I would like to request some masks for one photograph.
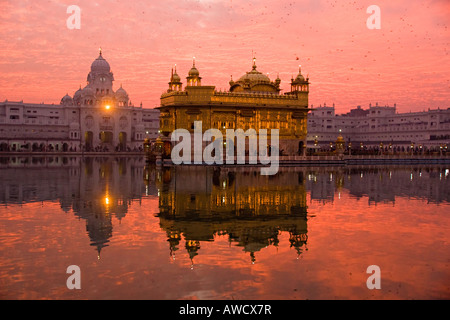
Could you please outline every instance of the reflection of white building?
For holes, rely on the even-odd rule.
[[[35,203],[48,202],[59,202],[61,209],[65,212],[71,212],[77,217],[86,221],[86,230],[92,245],[100,252],[103,247],[107,246],[113,234],[113,217],[120,221],[126,217],[129,209],[134,203],[139,204],[145,194],[156,194],[156,190],[145,185],[142,179],[145,162],[144,156],[91,157],[78,157],[59,155],[44,157],[40,156],[4,157],[0,162],[0,169],[2,173],[2,179],[0,179],[0,205],[10,206]]]
[[[335,115],[335,107],[323,106],[314,109],[308,116],[308,134],[307,138],[309,146],[313,145],[316,139],[319,145],[325,146],[332,142],[334,143],[340,132],[347,142],[362,143],[374,146],[383,143],[404,146],[408,146],[412,143],[417,145],[421,144],[425,146],[438,146],[441,144],[449,144],[450,140],[450,108],[446,109],[435,109],[422,112],[396,113],[396,106],[392,107],[386,106],[371,106],[367,109],[363,109],[359,106],[346,114]]]
[[[21,151],[61,151],[100,150],[119,151],[139,149],[142,145],[145,138],[157,138],[159,125],[159,111],[155,109],[145,109],[141,106],[135,106],[130,102],[127,92],[121,87],[114,92],[113,87],[114,77],[109,64],[103,57],[101,50],[99,57],[92,63],[90,72],[87,77],[87,85],[75,92],[73,96],[66,94],[62,99],[60,105],[48,104],[35,104],[5,101],[0,103],[0,150]]]

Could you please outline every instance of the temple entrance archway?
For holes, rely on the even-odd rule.
[[[113,132],[109,131],[102,131],[101,133],[100,131],[99,137],[101,141],[101,150],[105,151],[109,151],[113,150]]]
[[[120,132],[119,135],[119,150],[121,151],[125,151],[127,146],[127,133],[125,132]]]
[[[113,133],[110,131],[101,131],[99,137],[100,139],[103,144],[111,144],[113,141]]]
[[[93,149],[93,133],[92,131],[89,131],[85,132],[85,147],[86,151],[89,151]]]
[[[9,151],[9,147],[8,143],[4,142],[0,144],[0,151]]]
[[[298,153],[299,155],[303,155],[304,149],[304,143],[305,142],[301,141],[299,143],[298,149]]]

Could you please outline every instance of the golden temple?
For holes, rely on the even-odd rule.
[[[219,129],[224,136],[227,129],[254,129],[257,133],[261,129],[279,129],[279,148],[280,155],[304,155],[306,144],[309,85],[309,79],[303,76],[300,68],[296,78],[292,77],[289,92],[281,93],[279,76],[273,81],[266,75],[257,70],[256,59],[253,59],[252,70],[246,73],[236,81],[231,78],[229,91],[217,91],[215,86],[202,85],[202,79],[194,61],[186,79],[187,84],[184,88],[176,69],[172,71],[168,90],[161,95],[160,114],[160,131],[165,141],[165,156],[169,155],[172,148],[172,143],[168,138],[175,129],[187,129],[190,133],[194,132],[194,122],[202,121],[202,132],[211,129]]]

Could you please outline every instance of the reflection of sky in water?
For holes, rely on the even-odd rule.
[[[82,161],[78,158],[60,160],[1,162],[0,203],[0,253],[3,258],[0,265],[1,298],[141,298],[148,299],[209,298],[241,299],[344,298],[448,298],[449,261],[447,232],[450,222],[447,212],[450,195],[448,167],[438,166],[377,167],[365,168],[285,168],[276,176],[268,177],[246,168],[177,167],[172,169],[147,168],[141,159],[88,158]],[[67,291],[65,269],[72,264],[80,265],[82,272],[82,290],[78,292]],[[382,272],[382,291],[371,291],[366,288],[366,269],[371,264],[379,265]]]

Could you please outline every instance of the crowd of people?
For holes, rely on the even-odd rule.
[[[28,144],[20,145],[14,144],[12,146],[6,143],[2,143],[0,146],[0,152],[32,152],[36,153],[49,152],[110,152],[143,152],[144,149],[143,146],[130,148],[131,147],[125,147],[117,146],[113,149],[107,145],[92,147],[82,145],[78,147],[74,146],[68,146],[66,143],[61,146],[57,144],[34,144],[32,145]]]
[[[363,145],[355,147],[347,146],[345,147],[344,154],[349,155],[430,155],[446,155],[448,151],[447,145],[429,146],[402,146],[367,146]],[[328,146],[329,147],[311,148],[307,150],[307,155],[321,155],[332,154],[336,153],[336,147]]]

